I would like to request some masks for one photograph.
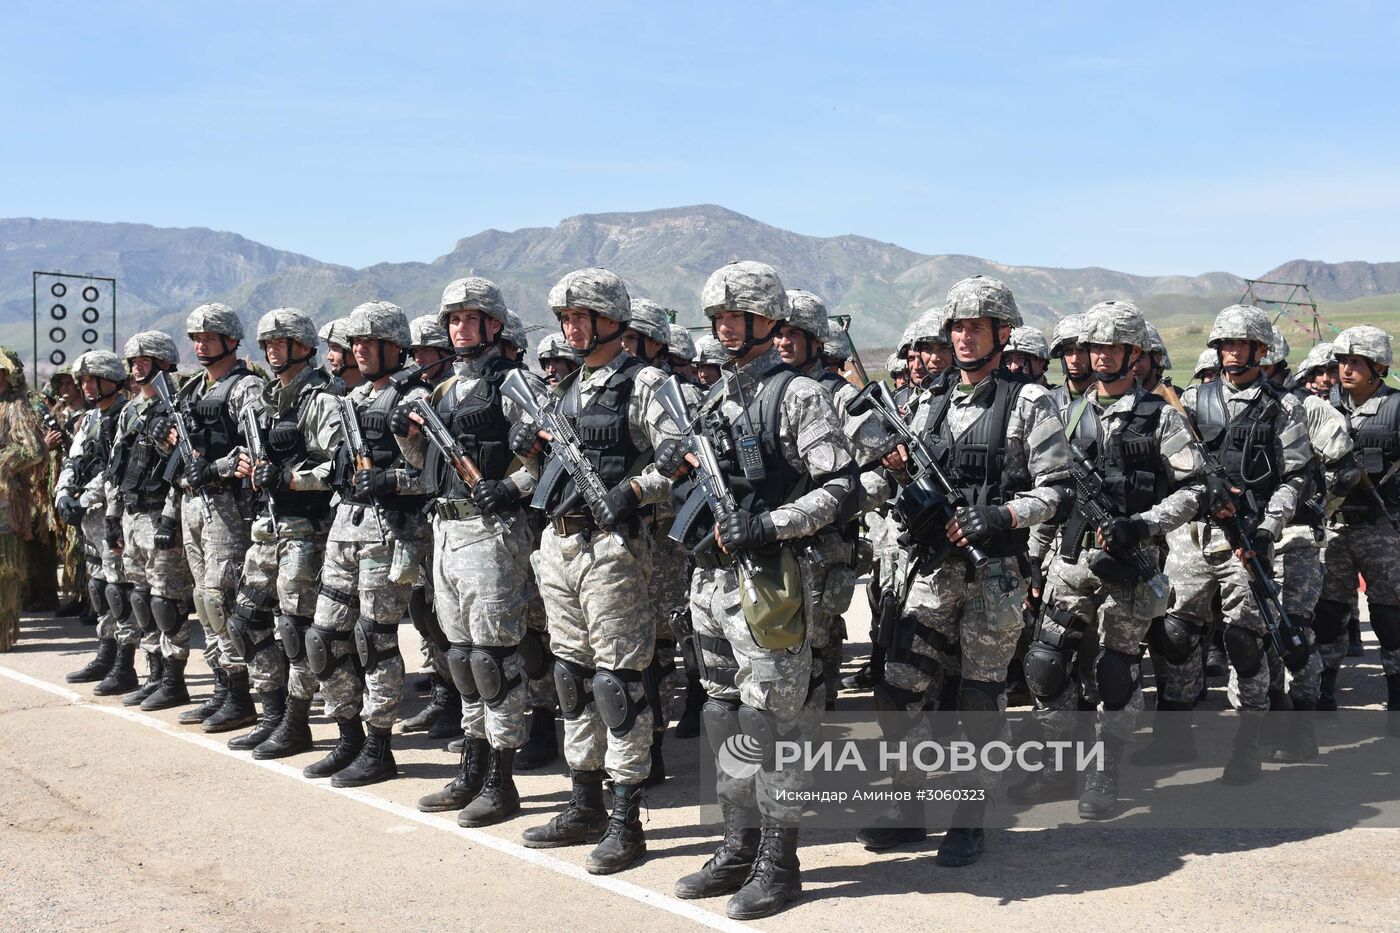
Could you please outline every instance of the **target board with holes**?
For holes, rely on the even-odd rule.
[[[36,271],[33,276],[34,324],[34,360],[36,384],[58,369],[72,365],[81,354],[90,350],[109,349],[116,353],[116,279],[108,277]]]

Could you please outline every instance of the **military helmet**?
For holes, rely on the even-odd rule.
[[[904,358],[910,351],[914,343],[914,338],[913,336],[918,319],[906,326],[902,333],[899,341],[896,346],[895,355]]]
[[[1084,315],[1080,341],[1085,344],[1126,344],[1146,350],[1150,341],[1145,320],[1136,305],[1129,301],[1110,300],[1097,303]]]
[[[506,341],[523,351],[528,349],[528,338],[526,329],[523,321],[514,311],[507,309],[507,321],[499,336]]]
[[[1291,352],[1291,348],[1285,336],[1275,325],[1272,331],[1272,338],[1269,351],[1261,360],[1261,365],[1275,365],[1285,361]]]
[[[409,324],[411,347],[431,347],[451,351],[452,345],[446,330],[439,322],[436,315],[423,315],[413,319]]]
[[[827,308],[821,298],[809,291],[798,289],[786,290],[789,308],[788,324],[807,333],[819,341],[827,341],[831,332]]]
[[[829,361],[845,363],[851,360],[855,354],[854,348],[849,335],[845,330],[838,328],[833,328],[823,346],[822,351],[823,358]]]
[[[347,332],[349,317],[335,319],[322,326],[318,334],[320,340],[345,350],[350,350],[350,341]]]
[[[680,325],[673,323],[669,325],[670,338],[668,342],[668,351],[670,355],[693,361],[696,354],[695,342],[686,328]]]
[[[1078,314],[1071,314],[1060,318],[1056,321],[1050,342],[1050,354],[1052,358],[1058,358],[1063,356],[1068,346],[1081,344],[1084,324],[1084,315]]]
[[[233,309],[223,303],[207,303],[197,307],[188,316],[185,330],[187,335],[204,332],[222,335],[236,341],[241,341],[244,335],[243,323]]]
[[[755,314],[777,321],[790,320],[791,310],[787,295],[776,270],[766,263],[745,260],[731,262],[712,273],[702,288],[701,297],[702,308],[707,317],[714,318],[721,312],[741,312]]]
[[[159,331],[143,331],[132,336],[126,343],[123,350],[123,359],[128,360],[141,356],[147,356],[174,366],[179,363],[178,350],[174,341],[169,335]]]
[[[1172,365],[1169,353],[1157,327],[1151,321],[1145,321],[1147,332],[1148,347],[1145,348],[1148,353],[1155,353],[1159,355],[1161,368],[1170,369]]]
[[[1219,357],[1216,351],[1208,348],[1199,355],[1193,374],[1193,378],[1201,378],[1204,373],[1208,371],[1214,371],[1219,369]]]
[[[696,349],[695,364],[700,365],[713,365],[722,366],[730,360],[722,344],[714,337],[710,335],[703,335],[696,343]]]
[[[962,279],[949,290],[944,306],[944,330],[948,329],[953,321],[985,317],[995,319],[1019,328],[1023,321],[1011,290],[1001,281],[985,276],[977,275]]]
[[[907,373],[909,369],[909,364],[906,357],[892,356],[890,361],[887,367],[887,371],[892,375]]]
[[[567,308],[590,310],[603,317],[621,324],[626,324],[631,313],[631,303],[628,291],[621,278],[606,269],[598,268],[587,268],[573,271],[562,277],[551,289],[548,296],[548,304],[557,317]]]
[[[1342,331],[1333,339],[1333,357],[1338,358],[1344,355],[1354,355],[1366,358],[1378,365],[1390,366],[1392,358],[1391,338],[1383,329],[1370,325],[1359,325]]]
[[[570,346],[561,333],[557,332],[551,332],[542,337],[539,343],[537,355],[538,359],[541,363],[550,359],[563,359],[580,363],[582,359],[577,350]]]
[[[408,350],[412,342],[406,315],[400,307],[387,301],[378,300],[364,303],[353,309],[347,323],[346,334],[348,338],[377,339],[387,341]]]
[[[441,297],[437,321],[446,330],[448,317],[452,311],[478,310],[504,325],[508,324],[508,312],[504,298],[498,287],[491,281],[476,275],[453,280],[445,287]]]
[[[297,308],[278,308],[268,312],[261,317],[257,326],[257,342],[261,344],[271,340],[288,339],[298,342],[313,350],[317,348],[318,340],[313,322],[307,314]]]
[[[1003,352],[1019,352],[1046,361],[1050,360],[1048,343],[1043,333],[1036,327],[1027,325],[1013,329]]]
[[[670,339],[670,322],[668,313],[655,302],[643,297],[633,297],[630,302],[630,313],[626,322],[627,326],[646,337],[668,347]]]
[[[1328,368],[1337,364],[1334,354],[1334,344],[1330,342],[1321,342],[1312,347],[1300,365],[1298,371],[1299,375],[1305,377],[1313,371],[1320,368]]]
[[[1218,348],[1218,344],[1224,340],[1239,339],[1257,342],[1268,348],[1272,343],[1274,330],[1267,313],[1258,307],[1238,304],[1225,308],[1217,315],[1206,345],[1212,348]]]
[[[910,341],[910,348],[919,343],[929,343],[947,345],[949,340],[944,331],[944,310],[941,306],[927,309],[921,313],[905,332]],[[907,355],[907,351],[900,355]]]
[[[128,375],[122,359],[112,352],[104,350],[91,350],[81,354],[73,364],[72,371],[75,376],[89,375],[116,383],[124,383]]]

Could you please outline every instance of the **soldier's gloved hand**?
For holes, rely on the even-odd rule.
[[[1116,518],[1102,531],[1103,545],[1105,549],[1115,554],[1127,554],[1138,544],[1151,536],[1151,530],[1147,522],[1137,517],[1131,518]]]
[[[966,539],[969,545],[980,545],[988,543],[999,535],[1012,530],[1012,518],[1010,510],[1004,506],[979,505],[957,508],[954,519],[956,530],[961,532],[961,537]],[[949,538],[956,544],[958,539],[950,533]]]
[[[104,516],[104,541],[109,549],[121,549],[124,545],[124,539],[119,516]]]
[[[291,487],[289,474],[283,471],[279,466],[267,461],[261,461],[254,469],[252,478],[255,486],[260,490],[270,493]]]
[[[1259,528],[1254,534],[1251,539],[1254,549],[1254,553],[1258,557],[1266,572],[1272,576],[1273,571],[1272,562],[1275,539],[1271,530],[1264,528]]]
[[[508,442],[511,449],[517,456],[526,457],[538,453],[542,448],[542,442],[538,435],[539,428],[532,423],[520,422],[511,428],[508,438]]]
[[[178,536],[179,528],[177,520],[173,516],[162,515],[158,523],[154,538],[154,547],[158,550],[168,550],[174,547]]]
[[[60,518],[65,524],[75,527],[79,525],[83,517],[85,511],[79,502],[70,495],[65,494],[58,498],[55,508]]]
[[[601,524],[611,530],[633,515],[640,506],[640,496],[633,487],[631,479],[620,483],[610,491],[600,510],[602,514],[598,517]]]
[[[1226,478],[1220,476],[1212,475],[1206,477],[1206,491],[1205,498],[1207,510],[1211,515],[1218,517],[1228,517],[1234,514],[1236,507],[1234,496],[1234,489]]]
[[[392,494],[397,491],[397,480],[392,472],[378,467],[374,467],[358,470],[353,476],[353,488],[356,495],[362,499],[376,496]]]
[[[656,449],[654,462],[658,471],[662,476],[672,479],[678,478],[690,467],[686,457],[686,445],[681,441],[671,438],[665,438]]]
[[[719,543],[724,550],[730,553],[741,550],[763,546],[774,543],[777,539],[777,532],[770,513],[766,512],[753,513],[742,509],[734,511],[718,524],[717,533]]]
[[[399,405],[394,408],[389,417],[388,424],[390,431],[394,434],[401,437],[408,437],[414,425],[409,416],[410,412],[408,405]]]
[[[217,477],[217,472],[214,466],[206,459],[199,457],[185,467],[182,478],[185,484],[192,492],[206,485]]]
[[[478,508],[487,513],[501,513],[511,508],[518,500],[518,495],[514,486],[506,481],[481,479],[472,490],[472,499]]]

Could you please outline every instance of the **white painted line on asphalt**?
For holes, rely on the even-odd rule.
[[[460,826],[451,820],[428,814],[358,789],[333,787],[328,781],[304,778],[300,769],[280,762],[254,760],[248,753],[231,750],[221,741],[172,727],[164,721],[131,708],[93,703],[79,693],[0,665],[0,676],[61,698],[74,705],[135,723],[196,746],[291,779],[317,789],[342,796],[411,822],[454,835],[532,865],[692,921],[708,928],[736,933],[752,933],[760,928],[727,918],[693,904],[611,876],[592,876],[581,867],[479,830]]]

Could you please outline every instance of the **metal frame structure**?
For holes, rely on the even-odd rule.
[[[38,286],[40,276],[61,279],[71,279],[107,282],[110,288],[111,308],[111,347],[113,352],[117,352],[117,316],[116,307],[117,281],[115,277],[37,270],[32,272],[33,329],[33,371],[34,385],[39,386],[39,319]],[[55,298],[63,298],[65,293],[53,293]],[[61,366],[62,362],[52,365]],[[92,341],[94,347],[97,341]],[[97,322],[86,322],[92,324]]]
[[[1320,321],[1317,304],[1311,294],[1309,287],[1306,283],[1294,283],[1265,280],[1245,279],[1247,287],[1239,303],[1262,307],[1266,305],[1278,307],[1275,320],[1282,315],[1287,315],[1306,331],[1311,330],[1314,344],[1321,342]],[[1258,295],[1254,287],[1258,285],[1290,289],[1285,299],[1264,298]],[[1310,325],[1296,319],[1291,308],[1309,308]],[[1306,300],[1294,300],[1301,293]]]

